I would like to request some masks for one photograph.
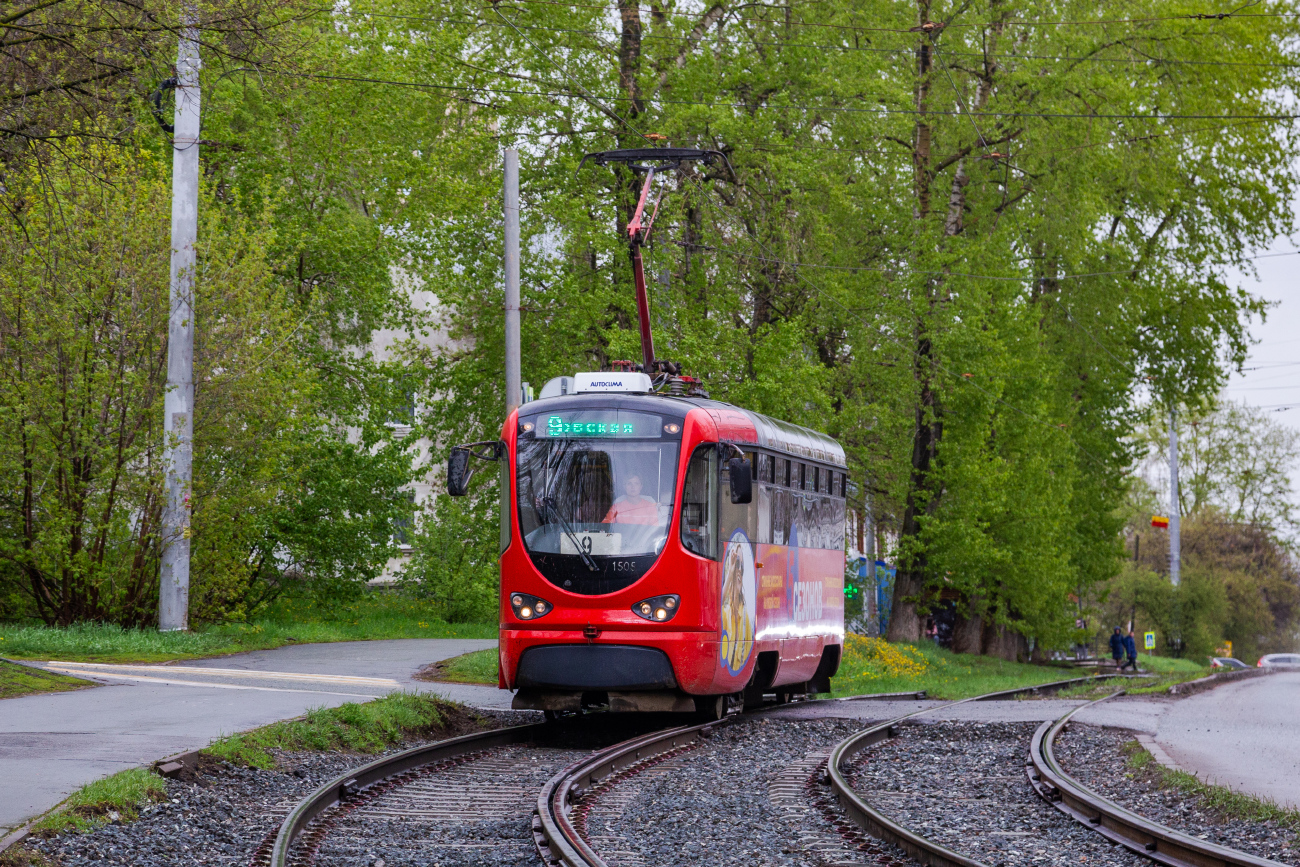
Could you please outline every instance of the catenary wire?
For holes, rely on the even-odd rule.
[[[633,97],[622,95],[593,95],[578,91],[539,91],[469,85],[448,85],[420,82],[411,82],[367,77],[301,73],[263,69],[264,73],[289,77],[379,84],[422,89],[471,92],[536,97],[557,97],[570,98],[578,96],[591,101],[604,100],[622,102],[633,101]],[[1260,121],[1295,121],[1300,114],[1222,114],[1123,114],[1024,112],[969,112],[973,116],[983,118],[1035,118],[1042,119],[1133,120],[1167,121],[1171,120]],[[879,116],[890,115],[952,117],[963,116],[964,112],[890,108],[860,108],[782,104],[751,106],[741,103],[662,99],[656,97],[645,102],[673,105],[742,109],[749,111],[795,110],[809,112],[868,114]]]
[[[1300,14],[1300,11],[1286,11],[1271,13],[1242,13],[1238,10],[1230,13],[1187,13],[1178,15],[1107,19],[1088,19],[1072,21],[1028,20],[1011,19],[1003,23],[1027,26],[1046,26],[1079,25],[1090,26],[1129,23],[1149,23],[1161,21],[1200,20],[1224,20],[1230,18],[1274,18]],[[790,25],[867,32],[915,33],[917,28],[887,28],[805,22],[796,19],[790,21]],[[608,10],[616,8],[608,4],[588,4],[561,2],[553,0],[515,0],[515,2]],[[975,27],[984,25],[951,24],[946,27]],[[746,20],[763,21],[751,18]]]
[[[1284,63],[1264,61],[1228,61],[1172,59],[1157,57],[1132,58],[1056,55],[1029,55],[1010,53],[1002,56],[1003,61],[1035,60],[1069,62],[1111,63],[1137,65],[1189,65],[1236,66],[1291,69],[1300,68],[1300,63]],[[915,45],[891,47],[853,46],[819,43],[780,42],[747,40],[747,44],[769,47],[798,48],[836,51],[907,55],[914,53]],[[439,24],[456,23],[478,26],[504,26],[498,23],[484,19],[473,21],[462,19],[409,15],[351,8],[342,12],[336,9],[323,8],[319,11],[337,15],[351,12],[363,16]],[[547,32],[584,34],[598,37],[618,35],[590,29],[546,27],[540,25],[515,23],[519,29]],[[680,44],[684,36],[641,35],[641,41],[662,41]],[[983,53],[944,50],[949,57],[984,58]],[[834,26],[809,23],[790,22],[796,26]],[[912,31],[900,31],[912,35]]]

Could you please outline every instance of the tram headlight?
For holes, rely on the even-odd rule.
[[[652,622],[665,622],[673,618],[679,608],[680,598],[677,594],[652,597],[639,602],[632,606],[633,613],[642,618]]]
[[[551,604],[545,600],[525,593],[512,593],[510,598],[511,607],[516,617],[521,620],[534,620],[543,616],[552,610]]]

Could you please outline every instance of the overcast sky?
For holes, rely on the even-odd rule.
[[[1244,373],[1231,377],[1226,393],[1229,398],[1273,411],[1277,420],[1300,430],[1300,255],[1291,239],[1282,238],[1275,242],[1267,255],[1256,260],[1259,279],[1245,278],[1243,287],[1273,303],[1265,323],[1255,321],[1251,327],[1252,336],[1259,341],[1252,349]]]

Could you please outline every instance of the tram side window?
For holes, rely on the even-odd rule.
[[[701,445],[694,451],[688,466],[683,488],[680,533],[683,546],[698,555],[712,559],[716,558],[717,517],[716,509],[719,474],[717,464],[717,448],[711,445]]]
[[[774,471],[774,465],[775,461],[772,455],[759,454],[758,459],[758,478],[760,482],[773,483],[775,478]]]
[[[802,490],[808,490],[809,486],[809,467],[801,462],[798,466],[797,481],[797,487]]]

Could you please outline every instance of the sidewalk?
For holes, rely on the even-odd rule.
[[[218,737],[300,715],[310,708],[367,700],[399,689],[437,694],[475,707],[508,708],[511,695],[494,687],[419,682],[411,676],[426,664],[495,645],[495,641],[464,639],[412,639],[299,645],[220,658],[156,665],[42,663],[44,667],[106,684],[93,689],[0,700],[0,837],[50,808],[80,786],[107,775],[205,745]]]

